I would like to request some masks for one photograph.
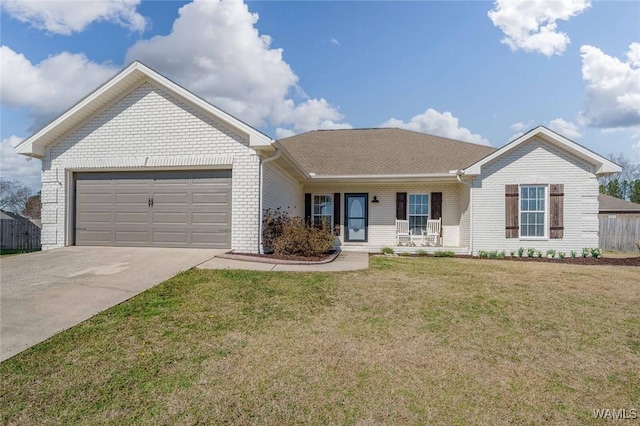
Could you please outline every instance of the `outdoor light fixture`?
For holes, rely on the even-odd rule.
[[[379,201],[377,197],[378,196],[374,196],[372,200],[372,203],[379,203]]]

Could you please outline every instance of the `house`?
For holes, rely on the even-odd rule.
[[[599,208],[599,217],[622,218],[640,218],[640,204],[635,203],[608,195],[604,194],[598,194]]]
[[[261,216],[264,209],[282,207],[311,220],[329,219],[342,248],[370,251],[395,244],[395,218],[409,220],[416,232],[427,218],[442,218],[442,246],[460,253],[475,253],[479,250],[509,250],[524,246],[540,249],[573,250],[598,245],[598,176],[621,171],[618,165],[541,126],[498,149],[399,129],[371,129],[316,131],[275,141],[140,63],[136,61],[16,148],[18,153],[43,159],[42,218],[44,249],[73,245],[109,245],[229,248],[237,252],[255,253],[260,250]]]

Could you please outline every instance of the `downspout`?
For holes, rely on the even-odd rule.
[[[259,199],[259,245],[258,249],[260,254],[264,254],[263,239],[262,235],[263,233],[263,184],[264,168],[264,164],[278,159],[281,155],[281,150],[278,148],[276,148],[276,153],[272,156],[264,159],[260,158],[260,166]]]
[[[457,180],[462,184],[469,186],[470,197],[469,202],[469,254],[473,255],[473,198],[472,183],[473,182],[469,183],[462,181],[461,176],[465,173],[461,170],[457,170],[456,173]]]

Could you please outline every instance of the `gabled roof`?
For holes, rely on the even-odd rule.
[[[604,194],[598,194],[599,205],[599,209],[600,213],[640,213],[640,204],[635,203]]]
[[[252,147],[266,146],[272,143],[272,139],[247,124],[225,112],[151,69],[140,62],[135,61],[128,66],[50,123],[15,147],[17,153],[35,157],[43,157],[46,146],[54,142],[59,138],[83,122],[144,82],[148,81],[177,98],[209,115],[247,139]]]
[[[462,174],[467,175],[480,175],[482,166],[502,156],[535,138],[539,138],[558,147],[595,166],[596,170],[596,175],[601,175],[622,172],[621,167],[609,160],[574,142],[543,126],[538,126],[494,152],[462,170]]]
[[[377,128],[369,129],[322,130],[305,133],[276,141],[276,146],[282,149],[284,156],[309,179],[372,179],[414,177],[433,177],[456,178],[448,171],[465,167],[494,152],[496,148],[395,128]]]

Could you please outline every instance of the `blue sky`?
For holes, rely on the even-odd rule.
[[[437,2],[275,2],[161,1],[39,2],[6,0],[2,2],[1,29],[1,97],[2,177],[20,180],[37,190],[39,186],[39,160],[27,161],[13,152],[13,146],[79,100],[135,58],[274,138],[321,128],[399,127],[499,147],[531,128],[543,124],[603,155],[621,154],[638,163],[640,158],[640,2],[572,0]]]

